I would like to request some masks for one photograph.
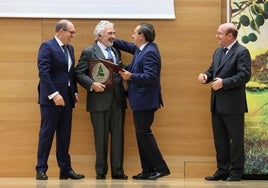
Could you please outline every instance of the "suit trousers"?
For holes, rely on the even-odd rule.
[[[155,138],[153,134],[152,133],[151,127],[154,119],[155,109],[151,109],[153,110],[137,111],[133,111],[134,125],[135,125],[136,135],[141,163],[142,169],[142,173],[148,174],[156,170],[159,171],[164,171],[168,170],[168,168],[166,162],[165,162],[159,149]]]
[[[244,168],[244,114],[220,114],[216,112],[212,112],[212,121],[214,140],[216,151],[217,164],[217,168],[221,171],[228,172],[229,170],[231,175],[242,175]]]
[[[96,158],[95,168],[96,174],[106,175],[108,170],[107,158],[108,152],[108,144],[109,132],[110,134],[111,141],[110,143],[111,149],[110,147],[110,152],[111,170],[112,176],[120,176],[124,175],[123,166],[124,144],[124,131],[125,111],[116,101],[114,96],[111,106],[108,110],[104,111],[98,111],[90,112],[91,120],[93,127],[95,144]]]
[[[60,106],[40,105],[41,117],[41,125],[39,135],[38,151],[36,171],[39,172],[39,171],[46,172],[48,168],[48,164],[47,163],[55,133],[56,131],[56,154],[58,165],[62,171],[68,171],[72,170],[71,166],[71,162],[69,152],[70,140],[71,134],[72,110],[72,106],[67,103],[64,107]]]

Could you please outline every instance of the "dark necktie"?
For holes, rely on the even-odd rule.
[[[108,53],[108,59],[110,59],[114,64],[114,60],[111,50],[111,48],[106,48],[106,50]]]
[[[63,47],[65,57],[67,62],[68,62],[68,50],[66,45],[61,46]]]
[[[141,50],[137,49],[139,50],[137,50],[134,52],[132,62],[129,69],[131,73],[132,70],[133,71],[134,68],[137,64],[136,60],[141,52]]]
[[[228,48],[223,48],[223,50],[221,55],[220,64],[222,62],[226,55],[226,53],[228,50]]]
[[[134,55],[134,60],[136,60],[136,59],[139,55],[141,51],[142,50],[136,50],[135,54]]]

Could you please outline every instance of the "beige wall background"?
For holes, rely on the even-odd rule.
[[[213,173],[216,167],[215,162],[215,154],[210,120],[209,105],[210,85],[202,85],[197,82],[197,75],[207,69],[211,62],[211,56],[214,50],[218,45],[215,36],[218,25],[226,20],[226,0],[175,0],[175,6],[176,20],[170,20],[109,20],[115,23],[116,37],[121,39],[130,40],[134,28],[138,23],[146,21],[154,25],[156,30],[156,42],[159,46],[162,57],[162,75],[161,79],[164,102],[164,107],[157,112],[154,124],[152,128],[162,153],[168,164],[172,173],[170,177],[178,178],[185,177],[201,177]],[[50,39],[54,36],[55,24],[60,19],[0,18],[0,142],[0,177],[35,177],[35,170],[38,135],[40,123],[39,107],[37,103],[37,86],[38,82],[37,59],[38,48],[42,41]],[[89,178],[95,178],[94,163],[95,157],[92,127],[89,119],[89,115],[85,110],[86,94],[83,88],[79,86],[80,103],[74,111],[72,139],[70,150],[73,168],[78,172],[83,173]],[[141,171],[131,112],[128,108],[125,125],[125,159],[124,164],[126,174],[130,176]],[[71,42],[75,49],[76,63],[78,60],[82,49],[93,43],[93,29],[100,19],[70,19],[76,26],[76,35]],[[53,146],[49,160],[49,169],[47,173],[49,177],[58,177],[59,170],[55,158],[55,144]],[[125,63],[130,62],[131,58],[129,54],[123,53],[123,59]]]

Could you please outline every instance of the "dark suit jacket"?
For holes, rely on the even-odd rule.
[[[128,96],[131,107],[133,111],[141,111],[151,109],[155,109],[160,108],[163,104],[161,90],[160,81],[161,63],[161,59],[159,51],[157,45],[154,43],[148,43],[140,53],[138,48],[132,43],[121,40],[114,40],[114,47],[119,49],[130,53],[134,55],[132,63],[128,67],[128,71],[131,72],[131,80],[128,81]]]
[[[126,97],[121,76],[117,73],[113,73],[114,88],[112,89],[107,89],[103,92],[98,92],[92,91],[90,90],[94,80],[88,76],[88,63],[92,60],[101,59],[105,59],[105,57],[101,50],[97,44],[98,43],[94,43],[93,45],[86,48],[82,51],[80,58],[77,65],[75,69],[75,73],[77,81],[77,82],[87,90],[87,111],[106,111],[111,105],[113,98],[114,94],[115,96],[118,104],[124,109],[127,107],[126,102]],[[121,60],[120,53],[114,48],[112,48],[112,49],[116,56],[117,64]]]
[[[211,95],[211,111],[217,110],[219,113],[226,114],[242,114],[248,111],[247,106],[245,88],[246,83],[250,80],[251,74],[251,59],[249,51],[245,47],[241,46],[237,41],[229,51],[224,58],[223,61],[219,64],[223,49],[224,48],[220,47],[214,51],[212,64],[206,72],[206,74],[208,77],[207,83],[213,81],[214,77],[219,77],[223,79],[223,86],[220,90],[214,91],[212,88]]]
[[[41,44],[39,51],[38,58],[38,65],[40,81],[38,87],[38,103],[42,105],[55,105],[53,101],[48,99],[49,95],[57,91],[63,96],[64,100],[66,100],[67,95],[71,87],[72,95],[72,105],[74,108],[75,97],[75,93],[77,93],[77,86],[74,80],[74,65],[75,61],[74,54],[74,50],[71,45],[67,45],[73,64],[68,72],[68,64],[61,48],[57,42],[55,38],[52,39]],[[68,83],[71,83],[69,88]]]

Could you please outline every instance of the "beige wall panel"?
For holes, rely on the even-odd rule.
[[[35,82],[35,86],[37,86],[37,77],[38,79],[37,65],[36,61],[32,62],[26,62],[20,61],[19,59],[13,62],[3,61],[3,63],[0,59],[1,62],[0,73],[1,71],[0,80],[13,80],[18,81],[23,80],[26,82],[29,80],[31,80]]]
[[[0,40],[1,38],[0,53],[1,58],[0,62],[7,62],[12,63],[23,62],[32,63],[36,62],[36,53],[40,44],[42,34],[41,29],[41,24],[40,19],[13,19],[1,18],[1,31]]]
[[[213,51],[218,45],[215,36],[216,30],[223,16],[221,9],[222,0],[175,0],[176,20],[110,20],[115,23],[116,35],[119,38],[132,41],[131,36],[135,26],[142,21],[153,23],[156,30],[156,40],[162,56],[162,87],[164,103],[164,108],[157,111],[154,124],[152,128],[161,150],[172,172],[171,177],[195,177],[203,176],[205,172],[210,172],[215,165],[215,154],[210,120],[209,101],[210,85],[203,86],[197,82],[197,75],[208,68]],[[0,147],[1,151],[0,160],[0,176],[26,176],[33,177],[35,173],[34,169],[36,161],[37,142],[40,123],[39,107],[37,103],[37,92],[38,76],[36,59],[39,47],[42,41],[50,39],[54,36],[57,19],[32,19],[0,18],[1,30],[0,39],[1,43],[0,48],[0,126]],[[87,177],[95,177],[94,167],[95,153],[94,142],[91,123],[89,117],[89,113],[85,111],[86,93],[84,89],[79,86],[80,102],[74,111],[73,118],[73,128],[70,152],[71,152],[74,170],[85,173]],[[131,109],[127,109],[125,128],[125,171],[130,177],[140,171],[140,165]],[[100,19],[70,19],[75,23],[76,35],[71,42],[75,50],[76,64],[83,49],[94,42],[93,29]],[[49,160],[48,176],[58,177],[58,169],[55,157],[55,142]],[[128,64],[131,60],[132,55],[123,53],[123,61]],[[207,170],[194,172],[196,168],[201,167]]]
[[[207,162],[201,162],[195,161],[197,162],[185,162],[185,178],[204,178],[209,175],[213,175],[216,170],[216,163],[215,161]]]
[[[221,8],[222,6],[221,11],[221,19],[223,24],[223,22],[227,22],[230,20],[227,20],[227,9],[232,7],[228,7],[227,6],[227,2],[229,1],[229,5],[231,6],[231,0],[225,0],[221,0]]]
[[[0,88],[1,96],[0,98],[7,98],[14,99],[10,102],[14,102],[14,101],[28,98],[36,101],[37,103],[37,86],[38,84],[36,80],[37,78],[37,76],[36,76],[31,80],[24,80],[22,75],[22,77],[15,77],[12,79],[8,80],[0,80]]]

